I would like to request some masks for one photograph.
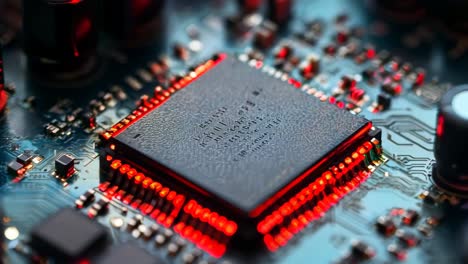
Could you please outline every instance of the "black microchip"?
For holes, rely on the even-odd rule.
[[[102,264],[126,264],[130,263],[147,264],[153,264],[162,263],[158,259],[151,255],[141,248],[134,245],[134,244],[129,243],[127,244],[120,245],[113,248],[95,263]]]
[[[320,162],[328,155],[342,146],[355,135],[368,131],[371,125],[369,121],[325,102],[320,101],[282,80],[275,78],[233,58],[228,57],[215,67],[175,94],[165,103],[149,113],[115,137],[115,143],[120,146],[127,159],[132,159],[143,166],[160,167],[195,185],[204,191],[246,214],[250,213],[284,187]]]
[[[107,237],[106,229],[98,223],[94,222],[78,211],[70,208],[66,208],[61,210],[33,228],[31,235],[31,247],[41,255],[61,260],[76,260],[85,256],[92,251],[99,248],[104,244]]]

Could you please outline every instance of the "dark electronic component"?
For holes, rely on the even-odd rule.
[[[391,80],[385,80],[381,87],[382,91],[393,96],[395,96],[401,94],[403,89],[401,84],[397,82],[389,81]]]
[[[35,76],[49,80],[65,80],[79,78],[89,73],[93,70],[96,63],[96,54],[98,38],[97,11],[98,2],[91,0],[24,0],[23,5],[24,14],[23,16],[24,48],[27,55],[29,67]]]
[[[25,152],[17,156],[16,161],[25,166],[30,164],[32,161],[34,157],[35,156],[27,152]]]
[[[156,257],[151,255],[143,249],[131,243],[127,243],[122,245],[116,246],[112,248],[94,263],[101,264],[126,264],[130,263],[147,264],[156,264],[163,263]]]
[[[97,216],[102,214],[107,211],[109,203],[110,203],[109,199],[102,197],[98,202],[94,203],[90,209],[88,211],[88,216],[91,218],[93,218]]]
[[[386,110],[390,109],[392,100],[391,96],[387,95],[389,94],[382,93],[378,95],[377,99],[377,103],[381,110]]]
[[[75,158],[69,154],[65,153],[59,156],[55,161],[55,170],[57,175],[62,178],[68,178],[72,176],[75,172]]]
[[[266,49],[270,48],[273,44],[276,38],[276,32],[277,30],[276,25],[272,24],[273,23],[265,22],[255,33],[254,40],[254,44],[257,48],[262,49]]]
[[[378,13],[393,22],[402,23],[414,23],[419,21],[426,16],[427,10],[428,5],[426,3],[431,1],[413,0],[373,0],[368,2],[370,3],[372,8],[375,8]]]
[[[399,229],[396,233],[396,236],[402,245],[403,245],[407,248],[415,247],[416,246],[420,243],[420,239],[415,235],[406,231],[400,230]]]
[[[374,249],[363,241],[357,241],[352,244],[351,253],[351,254],[355,259],[362,260],[368,260],[374,257],[376,253]]]
[[[189,51],[186,47],[181,44],[175,44],[173,47],[173,52],[175,57],[181,60],[186,61],[189,59],[190,55]]]
[[[347,90],[355,87],[357,83],[355,79],[351,76],[346,75],[341,78],[341,81],[339,85],[343,90]]]
[[[378,218],[376,224],[377,231],[381,234],[385,236],[390,236],[394,234],[396,232],[397,228],[393,220],[389,217],[385,216],[382,216]]]
[[[466,194],[468,191],[468,162],[466,162],[468,154],[468,85],[461,85],[448,90],[439,103],[439,107],[436,130],[435,151],[436,165],[433,174],[434,181],[441,187],[453,191],[460,192]]]
[[[164,12],[167,0],[153,0],[149,1],[135,0],[104,0],[102,4],[104,17],[104,26],[108,33],[123,46],[133,48],[143,46],[158,41],[162,43],[165,35],[165,17]]]
[[[317,75],[320,70],[320,57],[319,57],[316,55],[311,55],[305,62],[301,68],[301,75],[306,79],[310,79]]]
[[[107,237],[107,233],[105,228],[99,224],[90,220],[80,212],[70,208],[59,210],[59,211],[34,227],[31,233],[31,247],[42,256],[46,256],[55,259],[63,261],[76,261],[83,258],[93,251],[102,248],[106,241]]]
[[[4,73],[3,51],[3,47],[1,42],[0,44],[0,114],[2,114],[4,112],[7,105],[8,97],[8,95],[5,88],[6,88],[5,84]]]
[[[414,210],[406,210],[403,216],[402,217],[402,224],[411,226],[415,224],[419,219],[420,217],[419,213]]]
[[[76,207],[78,208],[82,208],[86,206],[92,202],[95,198],[95,192],[92,188],[78,198],[75,202]]]
[[[247,14],[255,12],[259,10],[262,4],[263,0],[237,0],[238,4],[243,13]]]
[[[9,173],[14,176],[21,176],[25,172],[23,164],[20,163],[16,161],[12,161],[8,164],[7,168]]]
[[[143,220],[143,216],[141,215],[137,215],[133,217],[127,222],[127,228],[128,230],[132,230],[136,228],[141,224]]]
[[[407,251],[403,248],[400,246],[396,244],[391,244],[387,247],[387,251],[398,260],[401,261],[402,261],[406,260],[407,256]]]
[[[94,129],[96,126],[96,115],[90,111],[86,111],[81,113],[80,117],[83,127],[90,129]]]
[[[350,165],[355,157],[356,170],[365,170],[364,159],[375,160],[366,154],[380,144],[378,139],[370,142],[372,138],[378,138],[380,133],[370,136],[372,125],[369,121],[330,104],[326,104],[294,87],[299,87],[297,81],[282,81],[222,53],[196,69],[207,69],[192,81],[182,78],[188,85],[167,99],[160,94],[148,100],[148,108],[150,103],[154,106],[139,118],[128,117],[130,122],[122,121],[125,126],[117,125],[101,135],[101,180],[114,187],[129,193],[123,200],[138,207],[143,199],[146,203],[138,208],[156,219],[166,219],[171,209],[160,216],[166,202],[159,200],[170,192],[187,194],[186,213],[196,208],[222,215],[221,219],[229,224],[223,235],[232,235],[237,229],[236,220],[243,221],[245,230],[239,232],[247,239],[253,239],[257,231],[268,238],[272,225],[269,215],[281,206],[280,198],[289,199],[298,192],[296,184],[307,179],[306,175],[313,175],[307,182],[313,188],[311,181],[320,181],[322,185],[331,180],[332,171],[325,173],[331,166],[345,160]],[[213,198],[200,204],[196,200],[207,195]],[[176,227],[184,228],[185,222],[175,223]],[[337,167],[334,173],[345,175]],[[349,174],[346,179],[353,179],[356,174]],[[157,105],[157,100],[163,100],[163,104]],[[340,182],[346,183],[344,175]],[[281,136],[287,134],[288,141]],[[257,225],[258,219],[264,219]],[[277,159],[278,155],[285,159]]]
[[[274,22],[278,25],[280,26],[284,26],[290,19],[292,15],[293,9],[293,0],[268,0],[268,19],[269,19]]]

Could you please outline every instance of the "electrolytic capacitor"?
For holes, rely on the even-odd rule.
[[[3,52],[3,48],[1,44],[0,45],[0,114],[2,114],[3,113],[5,109],[7,104],[8,96],[5,89],[4,69]]]
[[[269,0],[268,3],[268,18],[272,21],[276,23],[280,27],[287,23],[292,16],[293,6],[293,0]]]
[[[111,37],[125,47],[133,48],[140,47],[158,40],[164,40],[165,34],[165,24],[164,11],[166,0],[103,0],[104,27]]]
[[[468,85],[461,85],[451,89],[445,94],[440,102],[437,120],[435,147],[434,153],[436,160],[436,164],[433,173],[433,180],[441,187],[448,190],[468,194],[468,100]]]
[[[39,77],[51,80],[73,79],[80,78],[93,70],[96,60],[96,56],[98,37],[97,13],[98,1],[92,0],[23,0],[23,7],[24,11],[23,20],[24,42],[24,48],[28,58],[28,63],[32,73]]]

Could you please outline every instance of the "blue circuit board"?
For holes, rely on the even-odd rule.
[[[197,263],[259,263],[346,263],[356,243],[364,243],[374,255],[362,263],[461,263],[460,253],[455,245],[463,212],[464,200],[433,187],[431,176],[435,161],[433,151],[436,122],[437,103],[444,91],[467,80],[464,71],[468,61],[461,55],[455,57],[452,50],[457,41],[438,36],[445,35],[431,24],[422,23],[416,26],[397,26],[387,22],[370,11],[365,3],[349,0],[334,0],[296,1],[292,18],[287,27],[278,31],[273,46],[260,51],[254,46],[255,32],[266,23],[261,14],[254,13],[244,21],[249,27],[241,37],[232,38],[224,20],[237,12],[235,1],[169,1],[165,41],[148,48],[130,51],[102,47],[99,51],[103,58],[102,66],[94,78],[77,85],[78,88],[49,87],[31,80],[27,74],[23,52],[18,43],[7,46],[4,51],[6,84],[15,87],[15,93],[10,96],[7,110],[0,123],[0,194],[6,238],[5,261],[9,263],[30,263],[34,255],[28,245],[29,235],[33,227],[61,208],[75,206],[75,201],[88,190],[93,189],[97,200],[106,195],[98,187],[100,183],[100,162],[97,146],[99,135],[132,112],[142,95],[152,95],[156,86],[166,84],[157,79],[150,68],[163,58],[169,65],[168,76],[185,75],[192,66],[196,66],[220,52],[225,53],[247,63],[262,61],[263,71],[286,76],[300,81],[299,89],[313,97],[348,108],[354,113],[371,120],[374,126],[382,130],[383,153],[379,164],[368,179],[333,207],[321,218],[311,223],[289,241],[286,246],[272,252],[258,244],[258,253],[248,257],[239,249],[228,250],[222,257],[216,258],[203,251]],[[127,222],[140,212],[116,199],[111,199],[107,213],[93,218],[109,230],[113,244],[134,241],[164,263],[184,263],[186,256],[197,250],[197,246],[188,242],[181,252],[174,256],[168,253],[168,244],[156,245],[153,238],[146,239],[125,229]],[[392,106],[384,111],[379,110],[375,100],[381,92],[382,80],[368,82],[363,74],[366,69],[392,67],[392,63],[411,63],[413,68],[408,74],[401,76],[401,89],[391,96]],[[293,47],[295,56],[301,61],[315,56],[320,58],[320,72],[307,80],[298,66],[275,68],[278,50],[285,45]],[[359,62],[352,56],[347,55],[352,46],[338,46],[331,56],[326,50],[343,28],[362,32],[348,42],[360,46],[373,45],[376,55]],[[100,101],[104,92],[112,92],[113,98],[102,105],[95,117],[95,126],[85,129],[80,122],[68,118],[75,109],[88,107],[91,101]],[[55,159],[64,152],[75,157],[75,173],[69,180],[58,179],[55,174]],[[16,177],[8,173],[8,164],[23,152],[35,155],[32,164],[22,176]],[[354,97],[337,90],[343,76],[352,76],[364,95]],[[300,35],[315,21],[320,24],[323,32],[311,44]],[[381,218],[391,219],[396,225],[397,231],[390,235],[383,235],[376,226]],[[184,61],[173,54],[174,45],[181,45],[189,56]],[[418,87],[413,87],[418,75],[416,69],[424,69],[425,82]],[[401,234],[414,234],[415,245],[403,245]],[[419,216],[414,223],[406,224],[403,218],[412,211]],[[59,126],[64,123],[58,134],[47,134],[46,126]],[[378,64],[383,51],[390,52],[388,63]],[[145,217],[143,223],[150,226],[156,222],[149,217]],[[88,214],[89,206],[80,210]]]

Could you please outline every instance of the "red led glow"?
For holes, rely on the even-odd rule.
[[[440,137],[443,135],[444,130],[444,126],[445,120],[443,116],[441,115],[439,115],[437,121],[438,119],[437,123],[436,134],[439,138]]]
[[[190,200],[185,206],[183,210],[186,214],[191,216],[193,218],[207,223],[214,228],[221,232],[222,232],[228,236],[231,236],[235,234],[237,230],[237,224],[233,221],[223,216],[218,214],[217,212],[213,212],[209,209],[204,207],[199,204],[194,200]]]
[[[121,161],[110,156],[110,158],[106,158],[112,171],[117,172],[122,175],[131,183],[121,190],[118,186],[112,186],[111,182],[104,182],[99,185],[99,190],[103,192],[106,197],[110,199],[115,198],[139,210],[144,214],[149,216],[162,225],[168,228],[173,227],[174,230],[214,257],[219,258],[226,252],[226,244],[230,239],[219,239],[219,235],[210,236],[197,229],[198,224],[206,223],[223,236],[228,238],[233,236],[237,231],[238,227],[237,223],[199,204],[196,200],[192,199],[186,202],[186,197],[167,187],[145,175],[129,165],[121,162]],[[191,220],[187,222],[174,223],[175,219],[179,217],[181,213],[190,216]],[[147,197],[158,200],[158,209],[150,202],[143,202],[143,200],[148,201]],[[126,190],[140,190],[133,194],[126,194]]]
[[[357,174],[353,172],[360,166],[363,165],[367,155],[373,147],[372,143],[367,142],[358,148],[350,156],[344,159],[345,164],[341,163],[340,166],[334,166],[327,170],[322,175],[284,203],[258,223],[257,227],[257,231],[264,235],[264,241],[266,246],[270,251],[274,251],[283,246],[292,238],[292,234],[299,232],[311,222],[321,217],[333,206],[337,203],[345,196],[356,188],[371,175],[364,167]],[[349,172],[353,173],[353,179],[343,181],[341,177]],[[270,233],[274,230],[278,230],[278,226],[281,231],[274,234]],[[316,205],[311,208],[311,203]],[[331,193],[327,194],[331,190]]]
[[[288,184],[275,194],[267,200],[252,211],[249,214],[250,217],[254,218],[261,214],[264,210],[268,208],[272,205],[279,199],[285,195],[289,190],[301,182],[312,173],[333,157],[334,157],[339,153],[346,149],[352,144],[356,141],[360,139],[366,134],[367,134],[372,127],[372,123],[369,122],[363,127],[355,134],[340,146],[333,151],[329,153],[326,157]]]

